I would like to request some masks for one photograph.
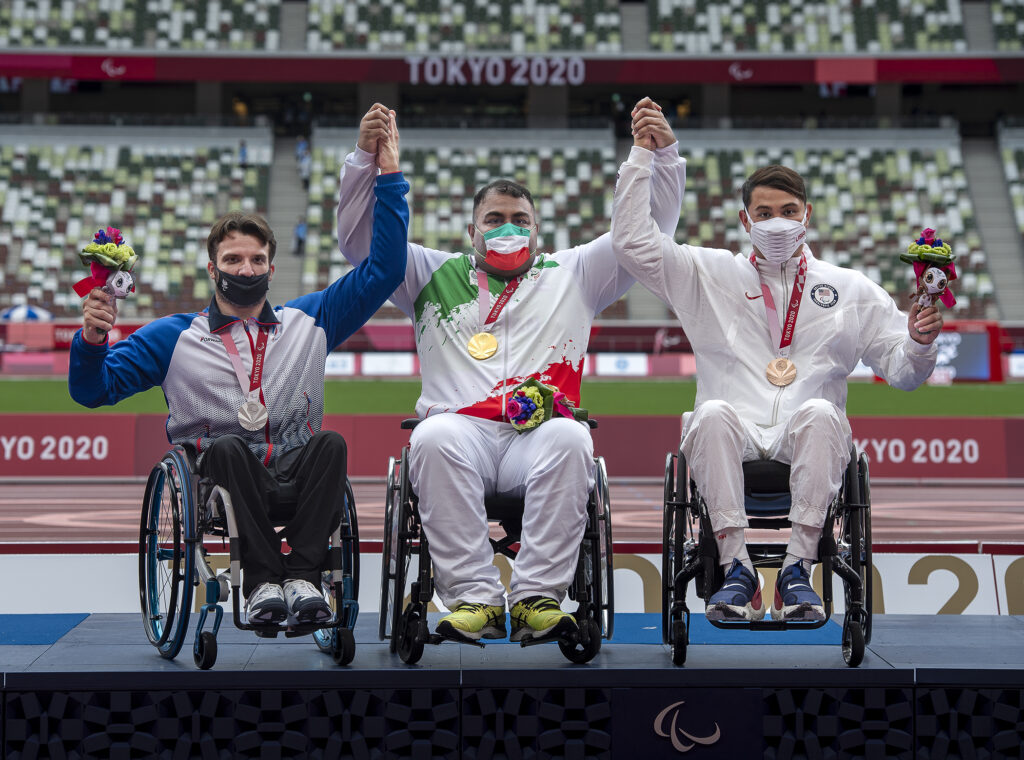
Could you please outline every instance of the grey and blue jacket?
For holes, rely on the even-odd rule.
[[[379,176],[376,182],[371,256],[325,289],[286,302],[284,306],[272,307],[267,303],[258,317],[244,321],[221,313],[214,300],[203,312],[175,314],[152,321],[115,345],[87,343],[80,330],[75,334],[70,352],[69,389],[74,400],[88,408],[109,405],[154,386],[161,386],[168,406],[167,436],[170,443],[190,443],[201,453],[220,435],[240,435],[265,464],[288,450],[305,444],[322,425],[325,358],[327,354],[362,326],[390,296],[405,277],[409,211],[404,197],[410,187],[400,172]],[[247,373],[251,371],[255,342],[261,325],[269,330],[262,380],[262,398],[269,412],[269,426],[251,433],[240,426],[237,413],[245,397],[222,340],[234,340]]]

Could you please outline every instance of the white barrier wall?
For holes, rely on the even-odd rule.
[[[1024,556],[980,554],[875,554],[874,612],[881,614],[947,614],[1024,615]],[[138,557],[134,554],[0,554],[0,614],[32,613],[111,612],[139,612]],[[615,612],[661,612],[660,554],[615,553]],[[380,553],[361,554],[360,610],[364,613],[377,613],[380,599]],[[843,611],[842,583],[834,577],[834,610]],[[227,554],[209,555],[214,569],[227,568]],[[691,611],[700,611],[703,606],[691,583],[689,598]],[[507,583],[511,566],[502,556],[495,559]],[[770,589],[775,582],[775,570],[762,571],[763,584]],[[815,568],[813,580],[820,593],[820,567]]]

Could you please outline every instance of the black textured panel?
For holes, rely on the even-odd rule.
[[[989,760],[1024,757],[1024,689],[1009,688],[1005,689],[959,688],[919,688],[917,692],[917,758],[975,758]]]
[[[123,758],[319,758],[388,756],[418,758],[458,756],[458,692],[446,689],[418,689],[414,690],[303,691],[295,690],[116,692],[7,692],[4,757]]]
[[[914,749],[914,715],[913,692],[910,688],[829,689],[815,688],[765,689],[764,694],[764,757],[773,760],[787,758],[862,758],[884,760],[895,758],[912,758]]]
[[[548,689],[544,688],[484,689],[464,688],[463,693],[463,757],[472,759],[495,758],[591,758],[611,757],[611,689],[589,688]]]

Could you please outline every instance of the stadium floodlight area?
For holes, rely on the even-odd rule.
[[[202,3],[185,3],[178,0],[86,0],[82,2],[37,0],[14,0],[0,3],[0,48],[37,47],[55,48],[70,47],[98,47],[117,50],[139,49],[208,50],[275,50],[279,48],[281,0],[214,0]]]
[[[871,54],[899,51],[960,52],[967,48],[960,0],[867,0],[858,4],[842,0],[809,0],[799,3],[779,3],[770,0],[648,0],[649,41],[652,50],[693,54],[746,52],[757,53],[819,53],[832,52]],[[1008,6],[1013,0],[1003,0]]]
[[[311,0],[308,4],[307,47],[310,51],[363,50],[370,52],[388,52],[457,53],[486,50],[520,52],[577,51],[613,53],[621,50],[621,19],[618,0],[525,0],[483,3],[472,0],[455,0],[443,3],[412,0]]]
[[[32,303],[46,304],[58,318],[80,316],[80,305],[71,285],[88,273],[76,254],[101,226],[120,226],[127,241],[141,254],[135,268],[138,292],[118,305],[123,318],[147,318],[171,312],[204,307],[210,298],[209,281],[203,272],[208,257],[205,244],[209,228],[219,215],[234,208],[267,213],[269,168],[273,153],[270,129],[146,128],[65,126],[61,127],[0,127],[0,301],[9,302],[17,294]],[[247,141],[248,166],[238,165],[239,140]]]

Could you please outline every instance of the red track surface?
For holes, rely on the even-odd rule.
[[[871,491],[874,544],[980,542],[1024,544],[1024,489],[1015,486],[978,484],[933,486],[888,485],[875,483]],[[96,481],[68,483],[0,482],[0,543],[8,544],[88,542],[136,542],[144,482],[110,483]],[[611,487],[614,538],[616,542],[661,543],[662,508],[662,484],[612,480]],[[362,541],[379,541],[383,536],[384,481],[354,484]]]

